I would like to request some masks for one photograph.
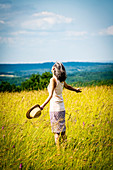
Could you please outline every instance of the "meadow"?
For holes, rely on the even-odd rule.
[[[63,96],[65,105],[66,113],[66,128],[67,142],[65,146],[61,143],[60,151],[60,155],[58,155],[54,141],[54,136],[51,131],[50,121],[49,114],[49,103],[45,108],[39,118],[31,119],[30,120],[26,118],[26,113],[29,108],[35,104],[42,104],[48,96],[47,90],[33,91],[27,92],[23,91],[19,93],[18,92],[12,93],[5,92],[5,93],[0,92],[0,137],[0,151],[1,170],[15,170],[19,169],[32,170],[84,170],[92,169],[103,170],[108,170],[113,169],[112,150],[113,134],[112,130],[113,126],[113,86],[99,86],[94,87],[86,87],[82,88],[82,93],[77,93],[69,91],[65,89],[63,91]]]

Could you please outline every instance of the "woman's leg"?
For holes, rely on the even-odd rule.
[[[65,131],[63,132],[61,132],[62,144],[63,148],[66,149],[67,145],[67,137]]]
[[[55,141],[56,146],[59,141],[59,133],[55,133],[54,135]]]
[[[63,132],[61,132],[61,136],[63,140],[63,142],[67,141],[67,137],[65,131]]]
[[[59,133],[55,133],[54,135],[55,141],[56,147],[57,145],[57,151],[59,155],[60,150],[59,137]]]

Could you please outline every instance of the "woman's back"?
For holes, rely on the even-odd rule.
[[[64,85],[64,82],[60,82],[55,76],[52,78],[55,78],[56,86],[54,90],[53,95],[50,102],[50,111],[64,111],[65,110],[64,105],[62,94],[63,89]],[[49,90],[49,85],[48,87],[48,92]]]

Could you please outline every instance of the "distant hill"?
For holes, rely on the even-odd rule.
[[[102,81],[109,80],[113,79],[113,63],[107,63],[89,62],[63,62],[64,65],[66,69],[67,75],[67,80],[65,80],[69,83],[80,82],[90,82],[93,80],[98,81],[96,80]],[[47,63],[25,64],[0,64],[0,82],[5,81],[7,81],[12,84],[19,85],[24,81],[27,79],[29,79],[32,74],[37,74],[37,73],[41,74],[45,72],[51,72],[51,69],[54,64],[53,62],[45,62]]]
[[[0,74],[5,73],[17,73],[22,72],[20,73],[24,72],[23,73],[27,71],[29,72],[27,73],[33,72],[37,72],[41,73],[46,71],[44,70],[51,71],[51,67],[52,67],[54,63],[52,62],[47,62],[45,63],[28,64],[0,64]],[[101,71],[113,71],[113,63],[104,63],[88,62],[63,62],[63,63],[67,70],[67,73],[71,72],[82,71],[96,71],[94,72]]]

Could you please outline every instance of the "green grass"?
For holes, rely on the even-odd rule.
[[[50,121],[49,114],[49,103],[42,112],[42,115],[38,118],[30,120],[26,119],[26,113],[29,108],[36,103],[41,104],[44,102],[48,95],[48,93],[46,90],[42,91],[38,91],[15,93],[0,93],[1,100],[0,101],[0,121],[0,136],[1,134],[0,143],[1,152],[0,156],[1,164],[1,169],[6,170],[15,170],[19,169],[20,164],[22,163],[22,169],[31,170],[46,169],[51,170],[59,170],[78,169],[76,170],[93,169],[106,170],[113,169],[112,153],[113,131],[112,133],[113,125],[113,86],[102,86],[98,87],[89,87],[83,88],[82,93],[78,94],[64,89],[63,94],[66,111],[66,126],[67,142],[67,146],[65,149],[62,144],[60,150],[60,154],[58,157],[56,147],[54,141],[54,136],[51,131]]]

